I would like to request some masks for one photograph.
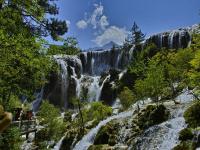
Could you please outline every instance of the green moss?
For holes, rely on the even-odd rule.
[[[108,145],[92,145],[87,149],[90,150],[106,150],[108,146],[109,147]]]
[[[192,129],[186,128],[182,130],[181,130],[179,134],[179,140],[184,141],[188,140],[192,140],[194,136],[191,130]]]
[[[184,141],[186,142],[182,142],[178,145],[173,148],[173,150],[195,150],[196,148],[196,143],[189,141]]]
[[[138,119],[137,122],[135,122],[140,128],[141,129],[145,129],[153,125],[155,125],[163,122],[167,120],[169,116],[169,112],[164,105],[158,105],[160,106],[153,105],[149,105],[145,108],[147,109],[142,110],[138,115]]]
[[[184,116],[186,123],[188,123],[189,126],[195,128],[199,126],[200,126],[200,101],[195,102],[193,105],[192,105],[185,111]]]
[[[111,122],[102,127],[101,128],[97,134],[94,141],[94,145],[109,144],[111,146],[115,145],[117,140],[117,134],[118,128],[117,124],[114,124]]]

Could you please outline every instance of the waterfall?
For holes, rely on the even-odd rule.
[[[101,92],[106,81],[110,79],[110,73],[104,80],[102,83],[101,88],[100,86],[100,91],[98,95],[97,100],[100,100]]]
[[[32,103],[32,108],[33,112],[39,111],[38,110],[43,98],[44,88],[43,88],[39,91],[41,92],[36,93],[36,98]]]
[[[106,125],[106,124],[114,119],[118,119],[125,118],[131,116],[132,116],[133,111],[127,111],[129,112],[124,112],[120,113],[117,115],[116,115],[109,117],[106,119],[102,121],[94,128],[89,131],[89,133],[84,136],[75,146],[73,150],[86,150],[90,147],[89,146],[93,144],[95,137],[98,132],[102,126]]]
[[[49,97],[47,98],[57,105],[61,105],[67,108],[68,104],[67,101],[70,97],[75,96],[80,98],[80,93],[87,92],[87,100],[91,102],[91,101],[95,101],[100,99],[101,95],[101,91],[106,81],[105,79],[100,86],[101,79],[101,75],[106,72],[107,72],[111,69],[122,71],[119,75],[120,80],[124,73],[123,71],[132,59],[135,48],[134,45],[131,49],[127,50],[123,50],[122,48],[118,47],[114,49],[109,49],[98,51],[88,51],[82,52],[76,56],[60,55],[54,56],[54,60],[58,63],[61,69],[61,74],[59,79],[55,80],[58,83],[53,83],[53,87],[50,89],[54,89],[53,94],[45,93]],[[144,42],[143,46],[150,41],[154,43],[159,47],[164,47],[176,49],[179,48],[186,48],[191,42],[191,32],[198,27],[194,27],[195,29],[191,28],[172,30],[174,31],[165,32],[153,35]]]
[[[109,69],[113,68],[116,69],[124,69],[124,66],[128,65],[132,57],[133,48],[128,51],[129,54],[127,56],[127,52],[126,52],[119,48],[115,48],[117,49],[112,50],[114,49],[98,51],[96,51],[83,52],[80,54],[80,58],[83,65],[83,74],[93,75],[101,75],[101,73],[109,71]]]
[[[54,58],[59,65],[60,65],[61,69],[61,80],[62,78],[61,87],[61,101],[63,105],[64,103],[64,106],[66,109],[68,104],[67,100],[67,96],[68,84],[69,86],[68,81],[68,72],[67,68],[68,66],[64,60],[59,57],[55,56],[54,57]]]
[[[93,76],[89,77],[92,79],[92,82],[88,88],[88,95],[87,93],[88,97],[88,101],[90,102],[94,101],[98,101],[98,98],[100,94],[101,93],[99,84],[100,78],[100,76],[96,76],[92,77]]]
[[[170,32],[168,39],[169,48],[171,48],[172,50],[173,46],[173,40],[175,32],[176,31],[171,31],[173,32]]]
[[[75,80],[76,86],[76,96],[79,97],[80,97],[81,87],[80,83],[81,85],[80,81],[82,80],[80,78],[79,80],[75,72],[75,68],[73,67],[69,67],[72,69],[72,73],[71,78],[73,78]]]

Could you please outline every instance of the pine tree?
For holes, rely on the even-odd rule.
[[[140,44],[140,43],[144,41],[145,37],[145,33],[144,35],[141,30],[137,24],[136,23],[135,21],[134,23],[130,31],[130,32],[125,40],[124,45],[125,48],[130,47],[134,45],[136,45],[136,46]]]

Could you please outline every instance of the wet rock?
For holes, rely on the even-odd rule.
[[[107,124],[101,128],[96,136],[94,141],[94,145],[108,144],[108,145],[112,146],[116,144],[117,142],[117,137],[118,125],[116,124],[114,124],[111,122]]]
[[[138,119],[133,122],[134,123],[136,123],[140,128],[141,129],[145,129],[151,126],[161,123],[165,121],[169,118],[169,114],[170,114],[169,112],[164,105],[158,105],[160,106],[152,105],[148,105],[144,110],[140,111],[138,115]]]
[[[188,123],[189,126],[194,128],[200,126],[200,110],[199,112],[200,108],[200,101],[197,101],[193,104],[185,111],[184,116],[186,123]]]
[[[105,145],[92,145],[87,149],[90,150],[113,150],[113,148],[108,145],[104,144]]]
[[[179,134],[179,140],[183,141],[192,140],[194,136],[191,129],[187,128],[184,128],[186,129],[181,130]]]
[[[100,100],[102,100],[105,104],[110,105],[112,105],[115,100],[116,100],[117,96],[117,87],[113,86],[114,83],[107,81],[106,81],[103,86],[101,93]]]
[[[67,132],[65,137],[62,142],[60,150],[70,150],[71,148],[71,146],[78,133],[79,132],[75,129],[72,129]]]
[[[196,143],[195,143],[191,141],[185,141],[183,142],[182,142],[178,145],[173,148],[173,150],[196,150]]]

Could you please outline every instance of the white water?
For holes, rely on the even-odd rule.
[[[54,56],[55,61],[56,59],[57,65],[58,63],[61,67],[61,76],[62,80],[61,85],[62,83],[61,88],[61,97],[62,103],[63,103],[65,108],[67,108],[68,103],[67,100],[67,96],[68,84],[69,86],[67,79],[68,81],[68,73],[67,69],[68,65],[66,63],[63,59],[56,56]]]
[[[32,108],[33,112],[36,112],[39,108],[40,105],[42,101],[44,90],[44,89],[43,87],[39,93],[36,93],[36,98],[32,103]]]
[[[173,39],[175,32],[176,31],[171,31],[173,32],[170,32],[168,41],[169,45],[169,48],[173,48]]]
[[[178,137],[179,137],[179,133],[182,129],[186,127],[186,124],[183,115],[184,112],[189,105],[193,98],[192,97],[186,89],[182,94],[178,96],[176,100],[177,100],[182,103],[178,105],[174,105],[173,102],[168,102],[168,104],[166,103],[165,105],[169,105],[168,108],[170,108],[171,118],[171,119],[158,125],[153,126],[149,128],[140,136],[135,139],[136,143],[134,149],[139,150],[170,150],[176,146],[179,142]],[[134,147],[129,147],[129,150],[132,150],[133,148]]]
[[[53,150],[60,150],[60,149],[62,142],[65,137],[64,135],[54,147]]]
[[[131,110],[126,112],[122,112],[116,115],[114,115],[102,121],[94,128],[89,131],[88,134],[85,135],[75,146],[73,150],[86,150],[90,147],[89,146],[93,144],[96,134],[97,134],[101,127],[105,125],[109,122],[115,119],[121,119],[125,118],[130,117],[133,115],[134,110],[136,110],[138,105],[141,107],[144,107],[152,101],[149,99],[147,99],[144,104],[142,101],[139,101],[133,105],[132,104],[132,108]]]
[[[133,111],[127,111],[129,112],[124,112],[120,113],[117,115],[116,115],[109,117],[106,119],[102,121],[94,128],[89,131],[89,133],[84,136],[75,146],[73,150],[86,150],[90,147],[89,146],[93,144],[95,137],[98,132],[102,126],[106,125],[107,123],[114,119],[126,118],[127,117],[132,116]]]
[[[82,80],[80,78],[79,80],[75,72],[75,68],[74,67],[70,67],[72,70],[72,74],[71,78],[73,78],[75,80],[76,84],[76,96],[79,97],[80,97],[81,87],[80,83],[81,85],[80,81]]]
[[[100,78],[100,76],[96,76],[92,77],[93,76],[89,77],[93,80],[92,82],[88,88],[88,98],[89,102],[96,101],[98,101],[98,98],[100,94],[101,93],[99,84]]]
[[[100,86],[100,91],[98,95],[97,100],[100,100],[101,92],[106,81],[110,79],[110,73],[104,80],[102,83],[101,88]]]

